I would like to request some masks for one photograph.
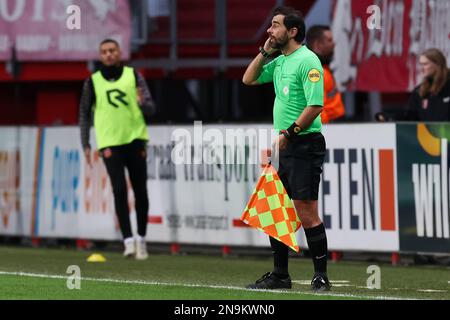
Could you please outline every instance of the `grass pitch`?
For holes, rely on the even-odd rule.
[[[373,263],[348,262],[330,263],[328,273],[333,286],[332,291],[324,294],[314,294],[310,292],[309,283],[313,272],[311,259],[303,258],[290,259],[290,270],[294,289],[270,292],[244,290],[245,285],[254,281],[264,273],[271,270],[272,262],[271,257],[228,257],[197,255],[177,255],[151,254],[147,261],[126,260],[117,252],[101,252],[108,260],[103,263],[90,263],[86,261],[91,252],[74,250],[40,249],[8,247],[0,247],[0,299],[65,300],[81,299],[186,300],[272,300],[375,299],[450,299],[450,268],[431,266],[394,266],[377,263],[381,269],[381,289],[370,289],[366,287],[368,276],[367,267]],[[68,279],[67,268],[73,265],[79,266],[81,273],[81,290],[69,290],[67,286]]]

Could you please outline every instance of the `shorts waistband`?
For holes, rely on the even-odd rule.
[[[297,142],[311,141],[323,136],[321,132],[313,132],[315,133],[310,133],[302,135],[298,135],[293,138],[292,141]]]

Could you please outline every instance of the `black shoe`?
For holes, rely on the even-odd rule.
[[[328,279],[326,275],[316,274],[315,274],[311,282],[311,290],[315,291],[316,292],[328,291],[330,290],[332,286]]]
[[[285,279],[281,279],[276,276],[273,273],[269,272],[265,274],[259,279],[254,283],[247,286],[245,287],[248,289],[290,289],[292,288],[292,284],[291,279],[289,276]]]

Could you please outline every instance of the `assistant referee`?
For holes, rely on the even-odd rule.
[[[274,128],[279,131],[278,143],[280,151],[280,159],[278,173],[294,205],[302,223],[312,257],[315,271],[310,288],[315,291],[324,291],[332,288],[327,276],[327,240],[325,228],[318,214],[318,193],[321,173],[325,155],[325,140],[321,132],[322,125],[320,115],[323,108],[324,95],[323,70],[319,58],[302,43],[305,37],[305,24],[300,12],[288,7],[277,7],[273,13],[272,25],[267,30],[269,37],[254,60],[249,65],[243,77],[244,85],[256,85],[273,82],[276,96],[273,110]],[[246,288],[252,289],[290,289],[292,285],[288,269],[288,246],[271,237],[270,241],[274,256],[274,269]],[[281,55],[269,62],[270,57],[277,51],[281,51]]]

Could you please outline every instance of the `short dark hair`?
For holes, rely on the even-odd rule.
[[[275,8],[273,12],[273,18],[277,15],[284,15],[284,24],[289,31],[293,28],[297,28],[298,30],[297,34],[294,38],[296,42],[301,43],[305,40],[305,32],[306,28],[302,13],[294,8],[285,6],[280,6]]]
[[[307,30],[306,37],[306,44],[309,49],[311,49],[313,42],[321,39],[325,31],[329,31],[331,30],[329,26],[323,25],[315,25],[311,27]]]
[[[99,46],[101,47],[103,45],[108,43],[112,43],[116,45],[119,49],[120,47],[120,46],[118,42],[118,41],[115,40],[110,38],[106,38],[108,39],[103,40],[100,44]]]

